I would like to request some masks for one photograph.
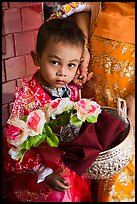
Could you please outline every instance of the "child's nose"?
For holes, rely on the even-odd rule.
[[[65,76],[66,78],[66,74],[61,72],[57,72],[56,75],[59,76]]]
[[[66,77],[65,69],[63,68],[59,70],[58,70],[56,74],[58,76],[65,76]]]

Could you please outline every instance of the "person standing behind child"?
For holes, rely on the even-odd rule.
[[[117,103],[117,98],[119,97],[126,100],[128,110],[127,114],[131,124],[135,130],[135,2],[84,2],[85,7],[82,11],[91,11],[89,12],[79,12],[73,15],[73,19],[83,31],[87,38],[86,40],[90,49],[90,56],[89,71],[93,71],[93,76],[87,83],[83,85],[82,93],[82,97],[86,97],[88,98],[93,97],[100,105],[105,106],[116,107]],[[96,202],[135,202],[135,155],[133,154],[130,162],[122,171],[110,179],[98,180],[97,183],[97,193],[95,199]],[[83,57],[83,61],[81,64],[81,70],[85,72],[89,58],[87,51]],[[95,186],[91,189],[95,191]]]
[[[74,20],[82,30],[86,37],[86,44],[82,58],[84,58],[79,68],[80,73],[83,77],[87,71],[88,66],[89,72],[93,72],[93,77],[88,82],[83,85],[82,92],[82,97],[93,98],[102,106],[108,106],[116,108],[117,104],[117,98],[119,97],[127,101],[127,112],[129,120],[135,131],[135,2],[70,2],[60,8],[60,10],[52,14],[50,18],[64,18],[69,17],[73,22]],[[95,198],[94,202],[125,202],[123,201],[133,202],[135,199],[135,158],[134,153],[130,162],[120,173],[109,179],[94,181],[97,183],[97,187],[93,186],[92,190]],[[76,76],[75,83],[80,83],[76,80],[80,78]],[[95,192],[97,188],[97,192]]]
[[[19,118],[40,106],[44,106],[48,100],[52,100],[57,98],[70,97],[71,100],[75,101],[79,100],[79,90],[77,86],[71,83],[82,59],[82,55],[85,41],[85,37],[83,33],[76,24],[67,19],[54,19],[43,23],[39,29],[37,40],[36,51],[30,51],[35,65],[41,67],[34,74],[32,79],[28,82],[23,79],[23,87],[15,92],[15,101],[10,118],[18,115]],[[11,172],[15,174],[15,177],[12,190],[12,196],[11,201],[16,202],[87,202],[91,201],[90,188],[90,180],[78,175],[74,172],[65,167],[61,161],[60,162],[62,154],[58,148],[52,148],[45,144],[42,145],[42,148],[39,147],[31,149],[26,153],[22,162],[20,164],[18,160],[12,159],[8,151],[11,146],[7,141],[5,136],[5,144],[7,148],[5,159],[5,167],[7,172]],[[52,165],[51,169],[45,164],[48,159]]]

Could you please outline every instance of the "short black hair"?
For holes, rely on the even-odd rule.
[[[55,18],[57,19],[52,19],[48,21],[46,21],[41,25],[39,29],[37,38],[36,49],[37,53],[41,55],[50,39],[52,38],[53,40],[57,42],[61,41],[66,42],[70,42],[68,43],[79,45],[80,43],[83,47],[84,50],[85,37],[84,34],[81,29],[77,26],[77,24],[72,21],[71,20],[66,18],[62,19]]]

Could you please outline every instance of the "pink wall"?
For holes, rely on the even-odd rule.
[[[34,72],[35,72],[36,68],[33,64],[30,54],[31,50],[35,49],[36,38],[38,29],[43,21],[43,15],[42,2],[2,2],[2,119],[3,135],[6,122],[10,114],[14,99],[13,95],[13,91],[14,91],[16,87],[21,87],[21,82],[20,78],[22,77],[29,80]],[[8,174],[4,172],[3,175],[3,201],[10,201],[9,198],[11,189],[10,188],[10,182],[12,183],[13,176]]]

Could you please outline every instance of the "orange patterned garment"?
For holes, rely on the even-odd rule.
[[[117,97],[125,99],[129,94],[135,95],[135,47],[134,43],[135,39],[134,21],[135,17],[135,2],[105,2],[104,5],[104,9],[100,13],[96,22],[96,24],[90,35],[91,63],[90,61],[89,70],[93,72],[93,78],[88,82],[84,86],[82,92],[82,97],[94,98],[100,105],[104,106],[116,107],[117,103]],[[109,179],[99,180],[97,182],[98,190],[97,202],[135,202],[135,159],[133,154],[132,158],[128,165],[119,173],[113,177]]]
[[[90,71],[94,72],[93,73],[93,77],[90,81],[85,84],[83,89],[82,90],[82,96],[87,97],[94,97],[97,102],[101,105],[105,105],[109,106],[116,107],[117,101],[117,97],[119,97],[125,99],[131,93],[134,97],[135,87],[135,47],[133,44],[129,44],[124,42],[117,41],[100,37],[93,34],[92,35],[90,39],[91,45],[91,61],[89,67]]]

